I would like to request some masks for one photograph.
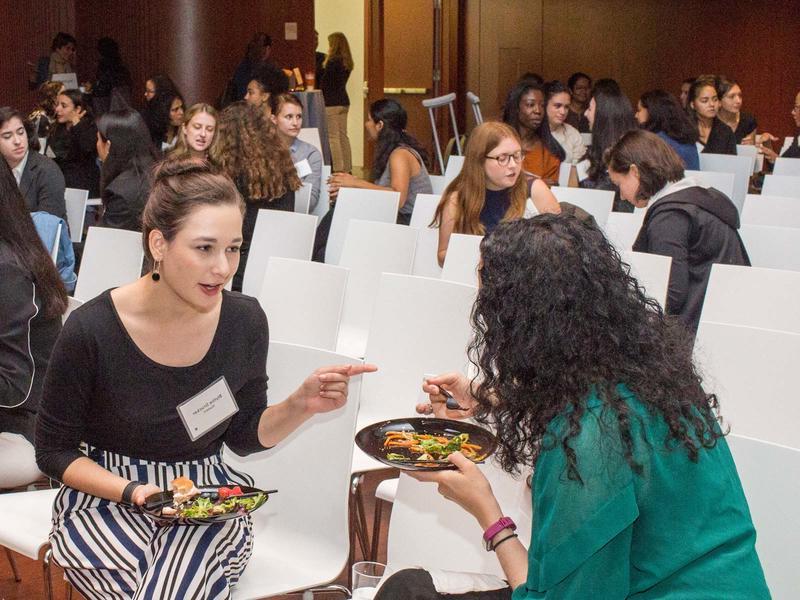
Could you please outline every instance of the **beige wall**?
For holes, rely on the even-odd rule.
[[[327,52],[327,35],[338,30],[344,33],[350,45],[355,65],[347,84],[347,89],[351,104],[348,119],[348,133],[352,149],[352,165],[363,166],[364,122],[363,98],[364,66],[364,44],[365,17],[363,0],[315,0],[315,28],[319,32],[320,40],[318,51]]]

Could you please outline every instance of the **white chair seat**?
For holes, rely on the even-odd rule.
[[[47,544],[50,531],[52,527],[52,507],[58,489],[49,489],[16,493],[0,494],[0,545],[34,560],[38,560],[42,548]]]
[[[396,497],[399,480],[398,478],[382,480],[376,488],[375,495],[378,499],[392,503]]]

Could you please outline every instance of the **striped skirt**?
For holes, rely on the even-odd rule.
[[[252,522],[250,516],[207,526],[189,525],[156,526],[149,518],[129,507],[62,486],[54,502],[53,527],[50,538],[54,561],[64,568],[67,580],[89,600],[144,599],[228,599],[252,553]],[[218,455],[192,462],[168,463],[141,460],[90,448],[89,457],[109,471],[127,479],[145,481],[167,490],[170,480],[185,475],[199,486],[231,483],[253,485],[249,477],[226,466]]]

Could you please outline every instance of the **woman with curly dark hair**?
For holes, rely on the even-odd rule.
[[[210,160],[232,179],[245,201],[246,209],[243,226],[243,242],[240,249],[240,265],[233,279],[233,289],[240,292],[251,241],[259,209],[294,211],[294,193],[302,186],[288,148],[282,141],[276,127],[264,116],[263,112],[243,101],[230,104],[219,114],[218,145],[212,147]]]
[[[533,466],[532,491],[533,507],[531,544],[528,552],[514,535],[515,524],[505,517],[482,471],[458,452],[449,459],[458,469],[414,474],[420,480],[438,482],[441,493],[470,512],[482,527],[487,549],[495,551],[511,588],[473,594],[470,598],[511,598],[518,599],[551,598],[702,598],[750,599],[770,597],[755,548],[755,531],[731,454],[718,422],[717,398],[704,392],[692,360],[691,341],[644,291],[599,229],[568,215],[544,215],[502,224],[482,242],[481,283],[472,316],[474,333],[469,356],[480,371],[471,382],[457,373],[430,379],[425,387],[436,406],[443,406],[440,386],[447,389],[482,422],[494,425],[499,442],[497,456],[503,469],[511,473]],[[425,571],[403,571],[388,580],[375,599],[406,598],[416,585],[429,591],[413,598],[438,598]]]

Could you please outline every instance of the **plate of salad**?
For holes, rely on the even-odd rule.
[[[205,486],[195,487],[193,482],[185,478],[178,478],[172,482],[172,490],[148,496],[140,509],[143,513],[161,525],[180,524],[208,525],[244,517],[261,507],[276,490],[262,490],[244,485]]]
[[[388,420],[368,426],[357,433],[355,440],[360,449],[370,456],[387,465],[404,470],[439,470],[455,468],[447,458],[451,453],[458,451],[474,462],[481,463],[496,450],[497,440],[491,432],[477,425],[467,422],[433,418],[406,418]]]

